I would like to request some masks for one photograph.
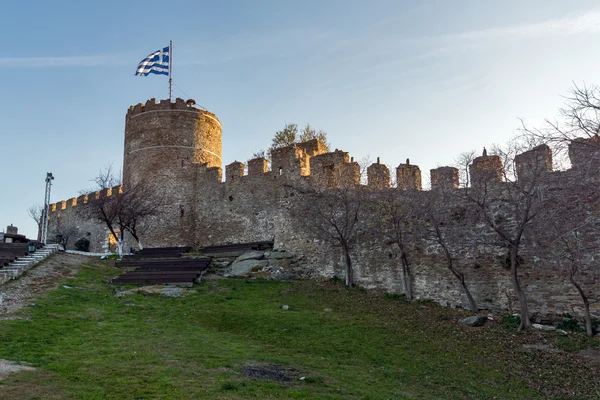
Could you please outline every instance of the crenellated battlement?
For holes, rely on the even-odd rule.
[[[173,102],[168,99],[158,101],[154,98],[152,98],[143,103],[139,103],[129,107],[126,116],[126,120],[137,116],[141,114],[153,111],[184,111],[193,112],[205,115],[215,120],[220,123],[216,115],[204,109],[197,107],[195,101],[191,99],[186,101],[180,98],[176,98],[174,102]]]
[[[62,200],[55,203],[50,204],[49,212],[51,216],[53,213],[59,213],[62,211],[81,206],[85,206],[91,201],[97,200],[103,197],[119,196],[123,194],[123,185],[118,185],[111,188],[107,188],[101,191],[97,191],[71,198],[67,200]]]
[[[355,184],[360,184],[360,165],[346,152],[336,149],[332,152],[325,152],[325,145],[317,140],[296,144],[274,150],[272,168],[268,168],[268,161],[264,158],[255,158],[248,161],[248,169],[246,175],[244,162],[235,161],[225,166],[225,180],[220,167],[210,167],[206,164],[196,164],[198,182],[209,184],[232,184],[253,185],[256,179],[271,181],[275,184],[281,180],[293,180],[303,178],[303,184],[334,186],[334,182],[341,177],[345,177]],[[528,178],[534,173],[552,173],[552,151],[548,146],[542,145],[515,156],[515,171],[518,179]],[[503,182],[503,166],[499,156],[488,154],[475,158],[469,166],[470,183],[475,186],[485,183]],[[571,170],[577,173],[600,159],[600,147],[590,147],[600,142],[595,138],[576,140],[569,148],[569,155],[575,162]],[[407,160],[396,168],[395,182],[400,190],[422,190],[421,169]],[[50,213],[55,213],[82,205],[104,196],[123,193],[123,186],[119,185],[99,192],[94,192],[54,203],[50,205]],[[430,170],[431,189],[457,189],[460,185],[458,168],[444,166]],[[378,159],[367,167],[367,185],[372,189],[381,190],[390,187],[393,180],[389,168]]]

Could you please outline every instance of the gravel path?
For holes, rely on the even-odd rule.
[[[91,261],[89,257],[78,255],[68,254],[60,252],[55,254],[28,271],[16,280],[10,281],[0,286],[0,320],[19,318],[13,314],[23,307],[32,303],[43,294],[50,290],[57,288],[62,280],[75,274],[79,265]]]

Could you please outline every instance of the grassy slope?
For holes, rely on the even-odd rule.
[[[113,297],[114,287],[103,282],[116,271],[106,266],[82,267],[78,276],[66,283],[74,288],[56,290],[27,310],[31,320],[0,321],[0,358],[29,362],[39,367],[39,371],[19,373],[0,385],[0,398],[59,398],[112,399],[273,398],[399,399],[404,398],[543,398],[541,393],[524,388],[532,386],[526,375],[527,363],[541,361],[505,351],[511,343],[503,329],[460,327],[455,322],[456,312],[425,303],[410,304],[378,294],[358,290],[348,291],[335,284],[316,285],[310,282],[284,282],[229,280],[207,282],[195,288],[200,293],[179,299],[133,296]],[[293,382],[280,382],[247,378],[241,371],[250,364],[267,366],[277,364],[296,371]],[[544,378],[562,385],[580,385],[577,381],[560,382],[566,373],[561,372]],[[282,311],[281,304],[289,304],[290,311]],[[433,323],[423,324],[424,316]]]

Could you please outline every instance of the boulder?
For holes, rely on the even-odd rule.
[[[224,268],[228,267],[231,263],[231,261],[212,261],[210,266],[214,268]]]
[[[536,329],[542,330],[545,331],[555,331],[556,329],[556,327],[549,325],[533,324],[532,326]]]
[[[459,320],[459,324],[460,323],[467,326],[476,327],[484,325],[487,321],[488,320],[486,316],[472,316]]]
[[[246,275],[253,271],[258,271],[263,268],[268,266],[269,262],[268,260],[264,260],[248,259],[250,260],[236,261],[232,264],[230,268],[229,276],[234,276],[234,277]]]
[[[252,251],[244,253],[236,258],[235,262],[239,262],[249,260],[259,260],[263,258],[265,252],[263,251]]]

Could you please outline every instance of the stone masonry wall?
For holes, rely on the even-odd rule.
[[[260,159],[250,160],[249,175],[244,175],[244,164],[235,162],[228,166],[225,182],[221,178],[221,166],[207,161],[198,163],[192,153],[178,148],[155,150],[149,160],[135,159],[131,151],[147,132],[143,126],[134,127],[129,119],[126,135],[133,134],[132,143],[126,139],[124,176],[131,182],[139,175],[152,173],[156,179],[155,194],[164,211],[160,216],[145,222],[140,230],[144,246],[192,245],[199,246],[266,240],[274,240],[276,248],[294,253],[302,266],[302,276],[316,278],[343,277],[344,266],[340,250],[320,240],[294,217],[293,210],[296,205],[306,201],[302,188],[314,186],[328,186],[332,171],[345,171],[354,177],[360,167],[343,151],[324,153],[319,144],[295,145],[273,152],[272,171],[266,170],[266,160]],[[517,310],[518,306],[505,264],[506,251],[494,233],[479,224],[465,223],[461,235],[464,245],[457,245],[457,264],[465,273],[467,282],[480,307],[496,311]],[[566,312],[581,316],[581,301],[576,291],[566,280],[562,269],[555,261],[542,256],[544,252],[532,239],[524,243],[521,254],[524,261],[520,272],[532,313],[537,319],[551,318]],[[415,233],[409,240],[415,297],[455,306],[466,306],[467,302],[455,277],[444,266],[444,257],[440,247],[433,240],[421,239]],[[351,249],[357,283],[364,287],[398,293],[404,291],[397,249],[382,235],[373,234],[362,239]],[[580,207],[589,211],[599,204],[598,191],[598,176],[586,176],[587,184],[582,184],[580,169],[575,167],[567,172],[548,172],[547,192],[554,196],[568,196],[573,207]],[[106,247],[107,230],[91,222],[80,221],[70,206],[59,203],[53,205],[50,217],[50,231],[58,224],[77,226],[84,234],[91,233],[93,252]],[[580,273],[581,282],[593,303],[593,314],[600,319],[600,272],[598,266],[599,254],[586,261]],[[420,170],[407,162],[397,167],[404,173],[400,187],[391,189],[402,202],[403,196],[426,196],[429,192],[420,192]],[[448,167],[432,170],[432,187],[458,190],[458,170]],[[144,125],[166,127],[170,122],[187,128],[188,120],[174,112],[164,116],[148,118]],[[380,164],[374,164],[371,169],[372,182],[368,185],[374,191],[387,185],[389,172]],[[377,224],[377,216],[368,208],[364,223]],[[578,166],[587,165],[585,159],[575,154]],[[470,207],[457,200],[447,207]],[[498,183],[498,198],[502,197],[503,183]],[[142,106],[137,105],[129,113],[141,112]],[[173,144],[185,139],[172,137]],[[600,249],[600,236],[594,239]]]

